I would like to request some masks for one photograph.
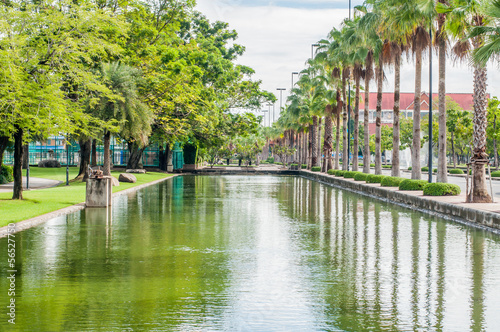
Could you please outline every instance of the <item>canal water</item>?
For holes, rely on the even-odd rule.
[[[137,192],[115,198],[112,211],[88,210],[55,219],[16,235],[15,325],[7,323],[8,288],[7,239],[0,239],[0,249],[1,331],[384,331],[500,331],[500,236],[352,194],[298,177],[248,176],[182,176]]]

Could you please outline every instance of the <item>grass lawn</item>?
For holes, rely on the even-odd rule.
[[[85,201],[85,196],[86,184],[82,182],[70,182],[69,186],[65,186],[66,172],[66,168],[52,169],[32,167],[30,170],[30,176],[64,181],[64,183],[58,186],[53,188],[25,191],[23,193],[24,200],[20,201],[11,200],[12,193],[0,193],[0,227],[4,226],[12,222],[17,222],[31,218],[40,215],[58,210]],[[151,172],[144,174],[134,174],[137,179],[137,183],[122,183],[117,187],[113,187],[113,192],[117,192],[171,176],[170,174]],[[70,168],[70,179],[75,177],[78,172],[78,168]],[[111,172],[117,178],[121,172]]]

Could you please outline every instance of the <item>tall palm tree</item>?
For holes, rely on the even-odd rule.
[[[476,0],[451,0],[448,6],[444,4],[438,4],[437,9],[439,13],[447,14],[447,19],[445,25],[450,34],[459,40],[454,48],[455,53],[464,58],[468,58],[470,54],[470,49],[476,50],[476,57],[483,52],[488,53],[487,49],[492,47],[492,43],[484,45],[484,39],[488,35],[486,27],[488,26],[489,17],[481,11],[481,2]],[[474,89],[473,94],[474,113],[473,120],[473,155],[471,159],[473,174],[473,191],[470,201],[475,203],[492,202],[491,196],[487,192],[485,166],[488,161],[488,156],[486,152],[487,105],[486,90],[487,82],[486,57],[481,61],[473,62]],[[490,7],[495,14],[497,6],[494,4]],[[482,45],[486,48],[481,49]]]

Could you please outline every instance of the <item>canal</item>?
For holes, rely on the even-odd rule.
[[[86,210],[54,219],[37,227],[16,234],[16,325],[9,324],[7,313],[9,283],[7,258],[0,260],[1,331],[368,331],[393,330],[500,331],[500,236],[339,190],[299,177],[257,176],[181,176],[142,190],[115,198],[112,211]],[[0,239],[0,251],[7,253],[7,239]]]

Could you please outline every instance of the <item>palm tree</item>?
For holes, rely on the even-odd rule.
[[[487,54],[494,54],[487,49],[492,49],[492,43],[484,44],[485,39],[493,31],[488,28],[488,18],[480,9],[481,3],[476,0],[452,0],[448,6],[441,3],[437,5],[437,11],[443,14],[447,14],[447,20],[444,25],[449,33],[459,40],[454,48],[454,53],[463,58],[467,58],[471,54],[469,50],[474,48],[477,61],[480,59],[482,53],[482,61],[473,62],[474,75],[474,86],[473,97],[474,111],[473,124],[474,128],[473,133],[473,155],[471,159],[473,174],[473,188],[472,197],[467,200],[475,203],[492,202],[491,196],[487,192],[485,166],[488,161],[488,156],[486,152],[487,104],[486,91],[487,73],[486,66]],[[498,6],[495,2],[490,7],[496,14]],[[483,50],[480,46],[484,46]]]

